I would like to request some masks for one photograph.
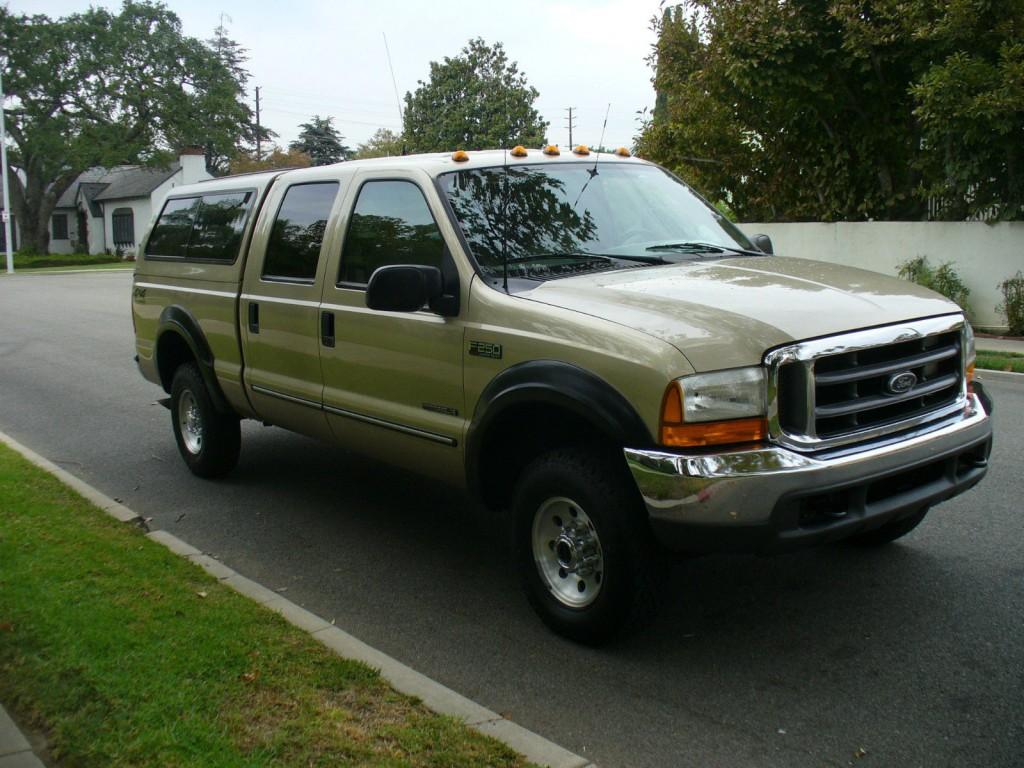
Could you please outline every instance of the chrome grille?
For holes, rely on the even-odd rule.
[[[963,369],[963,318],[958,316],[932,319],[799,343],[769,353],[765,358],[770,372],[769,423],[772,436],[779,443],[803,450],[822,449],[869,439],[946,416],[964,405],[966,390]]]

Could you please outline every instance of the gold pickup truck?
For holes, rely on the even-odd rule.
[[[406,156],[218,179],[172,190],[140,249],[132,290],[137,357],[142,374],[168,392],[174,435],[185,463],[200,478],[229,472],[240,457],[239,419],[252,418],[327,441],[445,481],[505,514],[526,596],[551,629],[581,642],[598,643],[650,616],[664,590],[669,552],[771,551],[847,539],[863,544],[882,544],[910,532],[933,505],[969,489],[985,475],[991,445],[990,402],[974,376],[973,332],[956,304],[915,285],[863,270],[774,256],[767,237],[748,238],[673,174],[622,151],[611,153],[517,149]]]

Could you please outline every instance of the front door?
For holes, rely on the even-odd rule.
[[[447,254],[439,220],[443,215],[436,199],[431,206],[429,177],[411,172],[382,175],[364,171],[354,181],[350,216],[339,257],[330,264],[321,307],[321,329],[334,332],[322,341],[321,360],[324,378],[324,409],[336,439],[353,449],[414,469],[420,468],[458,483],[462,478],[461,440],[466,421],[462,381],[463,324],[458,317],[443,317],[426,309],[407,313],[383,312],[366,308],[365,287],[375,268],[390,264],[421,264],[442,267],[457,290],[469,281],[459,280],[454,263]]]

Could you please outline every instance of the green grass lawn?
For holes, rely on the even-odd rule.
[[[131,261],[119,261],[113,262],[79,265],[73,265],[65,266],[16,269],[14,274],[41,274],[70,272],[91,271],[128,270],[132,270],[135,266],[135,262]]]
[[[126,263],[115,255],[101,254],[92,255],[79,253],[75,254],[31,254],[16,252],[13,257],[15,271],[23,269],[60,268],[76,267],[99,264]],[[0,255],[0,260],[6,268],[6,258]]]
[[[46,734],[53,757],[66,766],[326,766],[330,765],[519,766],[525,761],[505,746],[392,690],[370,667],[337,656],[275,614],[232,591],[193,564],[145,538],[140,530],[116,521],[4,446],[0,446],[0,701],[24,721]]]
[[[987,352],[979,351],[977,354],[976,367],[979,369],[985,369],[1011,372],[1024,373],[1024,356],[1012,353],[992,352]]]
[[[1009,352],[977,350],[976,368],[983,369],[1024,373],[1024,354]]]

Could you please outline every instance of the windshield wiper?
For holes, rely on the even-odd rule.
[[[509,260],[510,265],[532,262],[547,259],[574,259],[579,260],[600,259],[604,260],[610,258],[600,254],[596,254],[583,251],[567,251],[563,252],[549,252],[520,257],[514,257]]]
[[[648,246],[645,250],[653,252],[663,251],[684,252],[699,254],[719,254],[728,253],[751,256],[763,256],[768,255],[758,251],[754,251],[732,246],[695,241],[688,241],[684,242],[671,243],[652,246]]]
[[[630,261],[643,263],[646,264],[667,264],[674,263],[660,256],[626,255],[617,254],[607,257],[613,259]]]

